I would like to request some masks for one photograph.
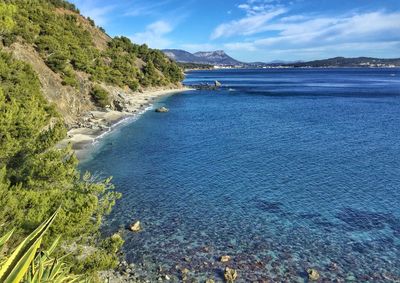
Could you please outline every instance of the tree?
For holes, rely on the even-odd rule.
[[[0,35],[3,35],[10,32],[13,28],[15,24],[13,17],[17,10],[15,5],[10,4],[0,3]]]

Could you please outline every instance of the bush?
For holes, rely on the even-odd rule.
[[[93,99],[97,105],[104,108],[105,107],[111,103],[110,100],[108,92],[101,87],[97,85],[94,85],[90,93]]]
[[[56,236],[61,235],[63,240],[87,244],[89,238],[93,240],[102,256],[96,260],[99,264],[93,266],[110,266],[116,262],[116,254],[110,254],[103,248],[100,240],[96,240],[98,231],[104,215],[108,214],[120,195],[114,191],[109,179],[103,180],[94,177],[88,173],[82,175],[77,168],[78,161],[70,148],[56,149],[55,145],[65,137],[66,131],[62,119],[46,101],[42,95],[40,82],[37,76],[30,66],[20,61],[15,60],[8,54],[0,52],[0,172],[0,235],[14,228],[15,242],[24,237],[34,230],[40,223],[49,218],[56,208],[60,207],[58,214],[43,240],[44,247],[48,247]],[[110,239],[108,245],[113,248],[119,245],[119,239]]]

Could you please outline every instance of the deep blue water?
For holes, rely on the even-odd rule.
[[[190,270],[189,277],[199,281],[207,278],[222,279],[222,270],[227,265],[238,269],[240,282],[268,279],[272,282],[307,282],[305,270],[311,266],[321,273],[321,282],[393,282],[400,279],[400,69],[275,69],[262,70],[197,71],[187,74],[186,84],[219,80],[224,85],[220,91],[191,91],[166,98],[158,103],[171,109],[166,115],[148,111],[136,121],[119,128],[102,140],[93,153],[93,158],[82,163],[80,167],[104,176],[114,175],[113,183],[123,196],[108,219],[104,231],[109,234],[137,219],[141,220],[144,230],[137,234],[125,232],[126,242],[124,250],[129,262],[136,263],[151,280],[158,278],[158,274],[168,274],[178,281],[182,267]],[[228,254],[233,258],[228,264],[220,263],[217,257]]]

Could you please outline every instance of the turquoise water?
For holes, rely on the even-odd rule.
[[[187,75],[186,84],[220,80],[224,87],[218,91],[191,91],[166,98],[158,103],[169,108],[167,115],[148,111],[135,122],[126,124],[104,138],[96,147],[92,158],[81,164],[82,170],[89,170],[103,176],[114,175],[114,183],[123,196],[108,219],[103,232],[107,234],[122,228],[125,232],[126,243],[124,249],[128,261],[137,264],[144,277],[154,280],[160,275],[169,274],[175,282],[180,278],[180,270],[187,267],[190,271],[188,277],[198,281],[207,278],[222,280],[224,266],[238,269],[240,282],[267,280],[274,282],[307,282],[306,269],[312,267],[320,272],[322,282],[394,282],[400,278],[400,69],[286,69],[282,70],[239,70],[191,72]],[[136,235],[123,228],[137,218],[142,221],[143,231]],[[222,255],[229,255],[233,258],[227,263],[219,263],[218,258]]]

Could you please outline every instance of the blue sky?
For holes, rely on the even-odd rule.
[[[85,16],[90,16],[112,36],[125,35],[137,43],[146,43],[153,48],[171,48],[182,49],[192,52],[222,49],[235,58],[243,61],[308,60],[340,56],[352,57],[365,56],[389,58],[400,57],[400,0],[195,0],[178,1],[173,0],[72,0]]]

